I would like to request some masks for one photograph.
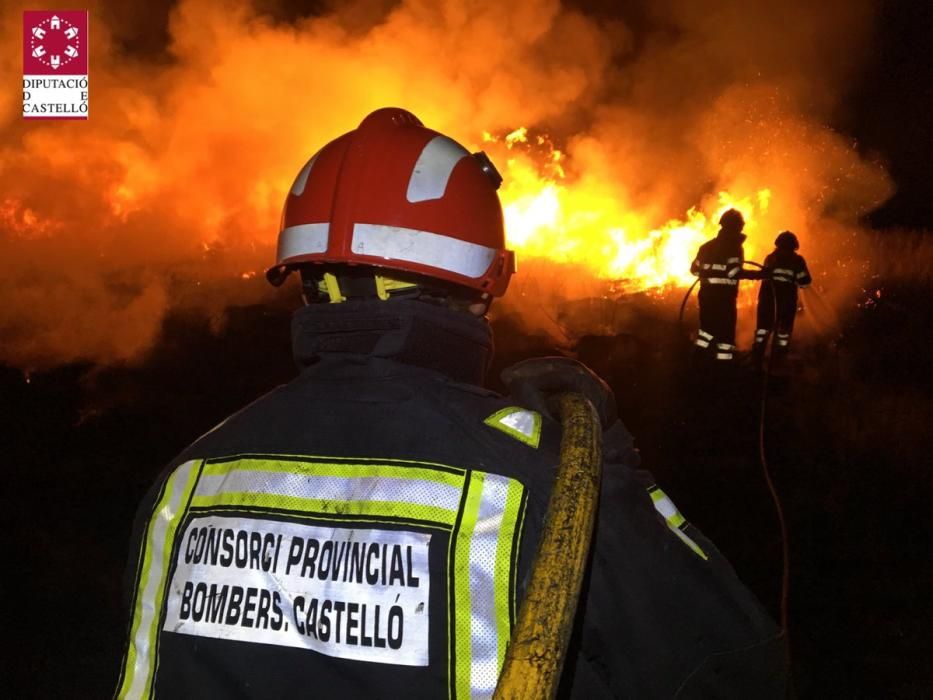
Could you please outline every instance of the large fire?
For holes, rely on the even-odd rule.
[[[91,3],[90,118],[87,122],[23,123],[15,90],[0,91],[0,361],[35,368],[79,359],[108,362],[138,359],[154,344],[167,313],[194,309],[220,323],[229,305],[254,303],[267,293],[260,272],[272,258],[279,212],[290,181],[310,154],[381,106],[401,106],[473,150],[486,150],[503,175],[502,198],[510,246],[518,251],[519,270],[505,304],[529,323],[563,303],[602,292],[659,294],[691,284],[689,266],[699,244],[715,235],[720,212],[737,207],[746,218],[746,259],[761,261],[779,230],[794,229],[821,283],[841,300],[863,272],[857,261],[858,217],[890,193],[884,170],[824,123],[870,24],[870,13],[856,0],[819,5],[803,0],[752,8],[730,1],[650,3],[651,11],[629,23],[586,13],[552,0],[338,3],[325,14],[297,17],[262,14],[274,3],[177,0],[164,19],[165,43],[155,55],[133,49],[134,37],[149,36],[152,13],[119,10],[124,4]],[[19,73],[20,12],[5,10],[0,19],[0,69],[10,76]],[[719,27],[732,28],[726,42]]]
[[[682,219],[672,219],[654,228],[639,212],[624,210],[607,189],[567,182],[562,163],[565,157],[545,136],[537,136],[529,149],[528,130],[522,127],[498,139],[485,132],[484,139],[487,143],[504,143],[507,150],[505,166],[507,170],[502,195],[509,245],[519,252],[519,257],[541,258],[560,263],[573,263],[589,269],[598,277],[619,282],[623,289],[634,291],[657,291],[693,283],[689,268],[698,247],[716,233],[718,218],[731,207],[740,210],[746,220],[746,230],[750,235],[757,232],[756,217],[768,211],[772,192],[765,187],[751,195],[739,197],[725,191],[718,192],[715,204],[707,213],[693,206]],[[753,258],[762,248],[757,238],[751,238],[747,250]]]

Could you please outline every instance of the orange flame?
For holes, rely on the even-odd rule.
[[[770,188],[763,187],[749,194],[738,195],[723,190],[708,206],[690,208],[682,219],[671,219],[654,227],[641,212],[624,209],[609,189],[585,182],[568,180],[563,169],[564,154],[552,146],[548,137],[538,137],[536,145],[546,147],[542,153],[528,148],[528,129],[521,127],[499,139],[486,132],[483,140],[488,144],[504,144],[507,150],[505,179],[501,195],[509,245],[519,253],[519,259],[540,258],[583,266],[599,278],[618,281],[629,291],[655,291],[691,284],[694,278],[688,271],[698,247],[717,233],[719,217],[730,208],[740,209],[745,219],[749,242],[746,253],[753,257],[764,252],[765,245],[759,245],[757,221],[770,210],[772,195]]]

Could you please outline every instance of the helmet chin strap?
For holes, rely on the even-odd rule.
[[[478,317],[485,316],[492,299],[491,294],[459,289],[428,278],[420,279],[412,275],[402,276],[384,274],[382,269],[353,266],[308,266],[301,268],[302,286],[302,299],[306,305],[337,304],[374,300],[385,302],[391,299],[408,298],[469,313]]]

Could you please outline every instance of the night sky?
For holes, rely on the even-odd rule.
[[[864,152],[879,153],[897,184],[897,190],[893,198],[871,215],[870,221],[877,226],[902,226],[914,228],[933,227],[933,178],[930,173],[933,160],[933,61],[929,60],[933,35],[933,3],[919,1],[881,2],[876,25],[876,37],[867,64],[849,98],[847,108],[838,118],[838,128],[855,136]]]

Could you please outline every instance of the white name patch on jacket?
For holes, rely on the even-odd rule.
[[[175,633],[312,649],[325,655],[356,660],[415,666],[428,666],[429,595],[430,591],[429,556],[430,534],[407,531],[316,526],[254,518],[207,516],[192,519],[178,541],[177,564],[168,589],[164,630]]]

